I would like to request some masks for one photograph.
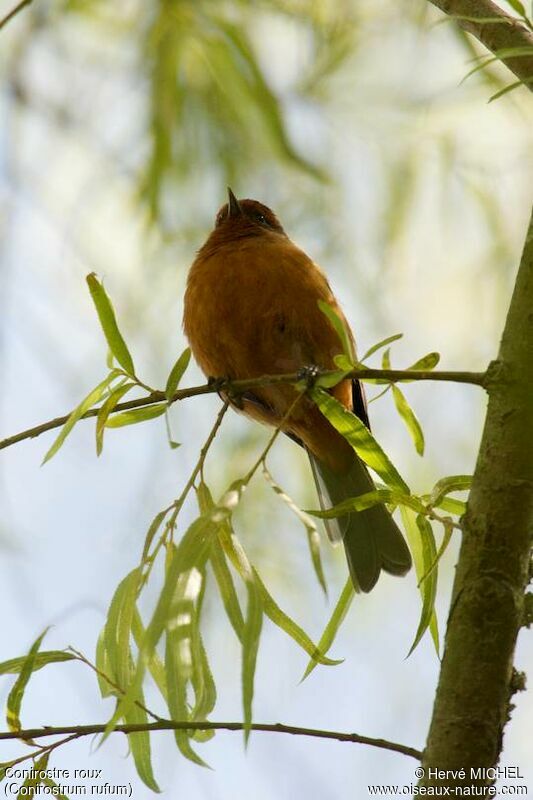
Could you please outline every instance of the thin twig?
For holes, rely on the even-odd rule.
[[[429,380],[464,383],[486,387],[488,372],[396,370],[357,368],[347,374],[345,378],[352,378],[374,380],[384,380],[392,382]],[[222,388],[236,395],[256,387],[284,383],[297,383],[300,378],[299,372],[279,375],[266,375],[259,378],[205,384],[176,391],[171,399],[170,403],[205,394],[217,392]],[[6,438],[0,441],[0,449],[6,448],[27,439],[35,438],[49,430],[61,427],[67,422],[70,414],[66,414],[43,423]],[[144,397],[120,403],[115,406],[111,413],[115,413],[147,406],[165,401],[165,392],[155,391]],[[96,417],[98,413],[98,407],[86,412],[80,419]],[[338,371],[325,371],[320,374],[326,376]]]
[[[5,16],[0,20],[0,30],[25,7],[28,5],[30,5],[33,0],[21,0],[21,2],[16,6]]]
[[[288,725],[278,723],[272,724],[253,723],[249,726],[254,731],[288,734],[340,741],[367,745],[399,753],[420,760],[423,754],[417,749],[401,744],[378,738],[368,737],[353,733],[348,733]],[[242,722],[210,722],[206,721],[192,722],[180,722],[169,720],[162,720],[155,723],[118,725],[112,730],[128,734],[138,732],[172,730],[217,730],[240,731],[244,730],[245,726]],[[49,727],[24,730],[16,732],[0,732],[0,740],[11,740],[19,738],[27,738],[36,739],[49,736],[69,734],[77,738],[88,735],[103,733],[106,729],[106,724],[94,724],[92,725]]]
[[[198,461],[181,494],[164,512],[168,512],[172,510],[172,514],[170,518],[166,523],[164,532],[160,537],[152,553],[143,556],[143,563],[147,564],[147,568],[141,580],[140,589],[146,584],[149,578],[153,565],[161,547],[165,544],[168,535],[172,536],[177,517],[184,502],[198,475],[202,472],[205,460],[210,447],[217,434],[230,402],[226,400],[223,405],[218,414],[214,424],[205,442],[201,449]]]
[[[126,695],[125,690],[116,683],[105,673],[88,660],[82,653],[72,646],[67,649],[75,655],[77,659],[86,665],[111,686],[123,695]],[[135,699],[135,704],[154,720],[157,721],[161,720],[161,717],[151,711],[139,701]]]

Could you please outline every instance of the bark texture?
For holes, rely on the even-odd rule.
[[[530,556],[533,539],[533,220],[532,216],[497,360],[491,367],[488,410],[467,512],[464,519],[463,539],[455,580],[441,672],[423,764],[427,774],[421,782],[427,785],[481,785],[492,782],[482,776],[472,779],[471,769],[494,767],[498,763],[504,727],[510,712],[510,700],[513,690],[513,657],[517,636],[524,619],[525,592],[529,579]],[[464,780],[450,775],[437,777],[428,770],[466,770]]]
[[[510,48],[533,48],[533,33],[520,21],[512,17],[490,0],[429,0],[447,15],[470,18],[457,20],[458,24],[465,30],[473,35],[494,54]],[[533,92],[533,51],[528,54],[523,52],[521,56],[514,56],[504,57],[499,59]],[[501,22],[494,21],[497,17]]]

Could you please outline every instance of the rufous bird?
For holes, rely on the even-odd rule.
[[[334,356],[343,351],[339,336],[318,305],[319,299],[329,304],[343,321],[349,336],[354,339],[323,271],[291,241],[274,213],[259,201],[248,199],[238,200],[228,188],[229,201],[218,211],[214,229],[198,252],[189,272],[184,304],[184,329],[197,363],[208,378],[233,380],[258,378],[265,375],[296,372],[311,365],[326,370],[335,369]],[[346,440],[325,418],[310,398],[303,396],[283,424],[281,429],[308,452],[322,507],[327,507],[375,489],[366,467]],[[342,539],[353,584],[366,593],[373,588],[382,569],[394,575],[405,575],[411,567],[411,557],[404,538],[385,505],[379,504],[360,512],[354,512],[328,521],[327,528],[330,538]],[[283,383],[256,387],[237,398],[229,396],[230,402],[252,419],[278,427],[295,401],[298,392],[292,384]],[[358,380],[345,379],[330,390],[332,395],[369,427],[367,409],[363,387]]]

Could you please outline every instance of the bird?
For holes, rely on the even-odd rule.
[[[196,362],[209,380],[220,380],[221,394],[239,411],[256,421],[278,427],[307,451],[322,508],[328,508],[345,500],[373,490],[375,486],[367,469],[352,447],[321,413],[310,397],[304,395],[287,415],[298,393],[294,385],[283,383],[258,386],[237,396],[223,392],[223,381],[260,378],[265,375],[293,373],[313,367],[320,370],[336,369],[334,357],[342,352],[340,337],[330,319],[320,310],[319,301],[327,303],[342,321],[355,350],[353,334],[323,272],[306,253],[291,241],[274,212],[261,202],[251,199],[239,199],[228,187],[228,200],[217,213],[214,228],[198,252],[189,270],[184,299],[183,328]],[[382,570],[401,577],[409,571],[412,561],[405,539],[385,505],[381,503],[370,508],[327,520],[326,527],[329,537],[343,542],[352,582],[357,590],[368,592],[374,587]],[[370,429],[364,390],[360,381],[346,378],[328,391]]]

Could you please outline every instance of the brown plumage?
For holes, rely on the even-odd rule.
[[[344,319],[325,276],[316,264],[289,239],[274,213],[256,200],[237,200],[229,189],[229,202],[218,211],[214,230],[198,253],[189,273],[184,308],[184,328],[196,361],[207,376],[216,378],[245,379],[286,372],[295,372],[305,366],[315,365],[328,370],[335,367],[333,359],[342,349],[337,332],[318,307],[318,300],[326,301]],[[331,503],[372,490],[373,484],[364,466],[346,440],[336,431],[308,398],[302,398],[284,427],[284,431],[308,450],[319,491]],[[366,511],[345,516],[328,526],[330,532],[336,528],[345,545],[352,578],[366,592],[376,583],[381,567],[395,574],[404,574],[412,564],[403,537],[382,504]],[[241,398],[242,411],[250,417],[264,423],[277,426],[296,397],[294,388],[286,383],[255,388]],[[362,387],[356,382],[345,380],[330,391],[347,408],[354,411],[368,426],[368,420]]]

